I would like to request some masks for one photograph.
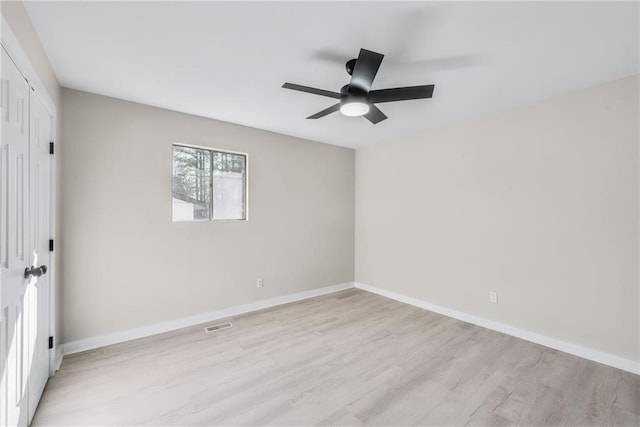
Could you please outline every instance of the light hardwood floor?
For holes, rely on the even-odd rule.
[[[199,326],[65,357],[60,371],[49,382],[34,419],[34,425],[360,425],[640,425],[640,377],[625,372],[359,290],[348,290],[233,318],[233,328],[207,334]]]

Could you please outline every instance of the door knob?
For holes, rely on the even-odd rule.
[[[43,265],[39,267],[29,267],[25,268],[24,276],[26,280],[27,279],[32,276],[39,277],[45,274],[47,274],[46,273],[48,269],[46,265]]]

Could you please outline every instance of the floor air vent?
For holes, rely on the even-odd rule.
[[[204,328],[205,332],[213,332],[229,328],[233,326],[231,322],[224,322],[226,323],[217,324],[208,326]]]

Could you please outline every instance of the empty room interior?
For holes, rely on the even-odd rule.
[[[56,1],[2,0],[0,195],[0,426],[291,426],[314,425],[367,426],[640,425],[640,1],[476,1]]]

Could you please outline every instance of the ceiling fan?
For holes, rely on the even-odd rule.
[[[338,103],[308,117],[306,119],[318,119],[339,110],[343,114],[347,116],[363,116],[372,123],[376,124],[388,118],[375,104],[379,103],[429,98],[433,96],[434,84],[426,85],[375,90],[371,90],[372,83],[385,55],[364,49],[360,49],[359,56],[346,62],[347,73],[352,76],[350,83],[341,88],[340,93],[289,83],[283,83],[283,88],[339,99]]]

